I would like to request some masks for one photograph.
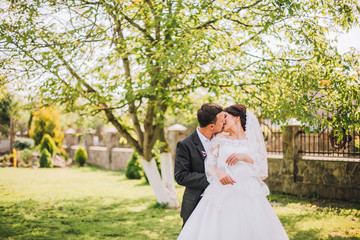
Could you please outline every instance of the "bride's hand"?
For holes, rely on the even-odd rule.
[[[254,163],[252,158],[250,158],[247,154],[243,153],[234,153],[229,156],[229,157],[226,161],[226,162],[229,166],[233,166],[235,164],[240,161],[248,162],[248,163],[252,164]]]
[[[230,175],[225,172],[224,172],[220,170],[217,172],[218,178],[219,176],[219,181],[220,181],[222,185],[226,185],[231,184],[231,185],[235,183],[236,183],[231,177]]]

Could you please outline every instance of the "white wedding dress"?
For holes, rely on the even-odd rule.
[[[267,177],[267,167],[266,150],[261,154],[249,144],[249,140],[233,140],[220,135],[213,139],[212,148],[206,159],[205,168],[207,177],[210,184],[206,189],[201,200],[184,226],[177,240],[258,240],[262,239],[271,240],[277,240],[288,239],[287,235],[282,225],[271,206],[266,197],[269,193],[268,186],[261,180]],[[253,159],[255,163],[251,164],[241,161],[232,166],[226,165],[226,159],[233,153],[246,153]],[[227,172],[236,182],[234,185],[222,185],[219,180],[213,169],[214,164],[220,170]],[[258,160],[262,157],[262,161]]]

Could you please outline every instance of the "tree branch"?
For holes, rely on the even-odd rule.
[[[141,27],[131,19],[127,16],[121,11],[119,11],[122,16],[133,26],[143,33],[144,33],[144,34],[149,40],[154,41],[156,40],[149,34],[148,33],[145,29]]]
[[[237,23],[246,27],[253,27],[255,26],[251,24],[247,24],[235,19],[231,19],[231,17],[229,16],[224,16],[224,19],[226,19],[231,21]]]
[[[140,123],[138,118],[137,115],[137,109],[135,105],[135,100],[133,99],[128,101],[129,105],[129,112],[131,116],[134,126],[135,131],[139,139],[139,144],[142,149],[144,145],[144,135],[141,129]],[[126,55],[122,57],[122,60],[125,72],[126,80],[126,84],[125,86],[129,92],[130,95],[134,95],[133,92],[132,85],[132,81],[130,65],[130,61],[127,55]],[[114,20],[116,24],[116,31],[121,41],[124,42],[124,37],[122,31],[122,27],[121,23],[114,15],[110,13]],[[116,48],[119,53],[123,54],[123,47],[118,47],[120,48]]]
[[[263,1],[259,0],[254,3],[250,5],[242,7],[236,8],[238,9],[233,10],[234,13],[238,13],[243,10],[251,8],[255,6],[261,2]]]
[[[5,125],[0,124],[0,128],[7,132],[10,132],[10,130],[4,126]]]
[[[218,21],[220,19],[214,19],[210,20],[199,26],[195,27],[195,29],[201,29],[206,28],[210,25]]]
[[[136,149],[139,153],[142,153],[142,150],[139,144],[131,135],[127,130],[116,118],[113,114],[112,109],[109,108],[106,103],[100,103],[106,116],[111,123],[116,127],[120,134],[124,136]],[[87,92],[95,93],[97,91],[94,89],[80,77],[59,52],[54,52],[63,63],[72,76],[76,78],[87,90]]]
[[[156,12],[152,3],[151,0],[146,0],[144,1],[148,4],[151,11],[155,19],[156,31],[156,40],[159,41],[160,39],[160,22],[159,20],[160,18]]]

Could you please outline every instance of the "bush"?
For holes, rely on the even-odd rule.
[[[46,134],[45,134],[41,142],[40,151],[45,150],[43,149],[47,149],[48,151],[51,155],[52,156],[54,155],[56,148],[56,146],[53,140],[50,135]]]
[[[30,159],[32,155],[32,151],[29,149],[25,149],[19,152],[19,157],[21,161],[27,164]]]
[[[80,166],[84,166],[84,165],[87,161],[87,154],[84,148],[80,147],[76,150],[75,157],[75,162],[77,162]]]
[[[35,144],[38,145],[42,140],[45,134],[49,134],[53,140],[54,140],[57,147],[61,147],[62,146],[62,142],[64,137],[59,120],[60,118],[59,114],[57,111],[50,109],[41,109],[39,110],[34,112],[33,115],[29,132],[30,137],[35,140]]]
[[[0,162],[5,162],[3,163],[8,162],[13,163],[14,159],[14,154],[12,153],[8,153],[10,154],[6,154],[1,157],[0,158]]]
[[[142,175],[142,169],[139,162],[139,156],[137,152],[134,152],[130,160],[127,165],[126,169],[126,173],[125,173],[127,178],[130,179],[141,179]]]
[[[15,137],[14,143],[14,147],[20,150],[32,148],[34,147],[34,140],[29,138],[23,138],[17,137],[16,139]]]
[[[47,149],[46,148],[41,151],[40,160],[40,168],[52,168],[53,166],[51,159],[51,155]]]
[[[8,155],[2,155],[4,156],[0,156],[0,163],[5,163],[6,161],[7,163]]]
[[[9,128],[10,128],[10,117],[14,108],[14,97],[7,92],[5,90],[5,94],[3,96],[0,91],[0,95],[2,95],[0,98],[0,124],[4,126],[6,128],[0,128],[0,134],[1,134],[7,137],[9,134],[9,132],[5,130]],[[2,82],[1,79],[0,82]]]

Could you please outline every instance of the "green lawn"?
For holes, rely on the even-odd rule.
[[[156,202],[151,189],[143,180],[126,180],[124,172],[111,171],[90,167],[83,168],[51,169],[0,168],[0,239],[143,239],[176,239],[181,227],[182,222],[179,215],[179,210],[175,210],[156,208]],[[284,204],[274,208],[291,239],[360,239],[360,205],[334,201],[301,199],[290,196],[278,194],[271,194],[269,200]],[[181,199],[184,188],[177,186],[178,197]]]

